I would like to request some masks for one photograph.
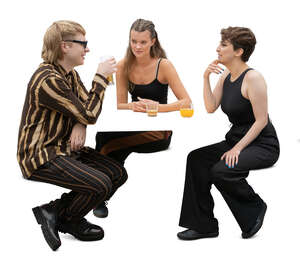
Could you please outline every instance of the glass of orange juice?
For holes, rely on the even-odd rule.
[[[192,117],[194,113],[193,104],[190,102],[183,102],[180,107],[180,113],[182,117]]]
[[[149,117],[156,117],[158,112],[158,107],[159,103],[155,101],[150,101],[152,102],[147,102],[146,105],[146,111]]]

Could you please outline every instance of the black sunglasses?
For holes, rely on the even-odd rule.
[[[87,47],[88,41],[84,41],[74,40],[63,40],[66,42],[70,42],[77,43],[81,45],[85,48]]]

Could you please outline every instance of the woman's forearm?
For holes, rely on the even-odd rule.
[[[205,77],[204,80],[203,96],[204,98],[205,107],[208,113],[213,113],[216,109],[216,100],[211,90],[210,82],[209,77]]]
[[[159,104],[159,106],[158,111],[161,112],[168,112],[180,110],[181,105],[183,104],[187,104],[192,103],[190,99],[189,98],[187,99],[182,99],[172,103],[166,104]]]
[[[180,108],[183,103],[186,104],[191,103],[191,100],[189,99],[184,99],[168,104],[159,104],[158,112],[168,112],[180,110]],[[117,109],[120,110],[131,110],[132,108],[132,103],[118,103],[117,105]]]
[[[117,109],[120,110],[128,110],[132,109],[131,103],[118,103],[117,105]]]
[[[254,141],[268,123],[268,116],[267,118],[263,120],[255,121],[246,134],[234,147],[236,149],[240,151],[241,151],[253,141]]]

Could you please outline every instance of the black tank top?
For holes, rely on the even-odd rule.
[[[248,68],[233,82],[230,81],[231,75],[229,73],[224,81],[223,88],[223,94],[221,102],[221,107],[223,112],[227,115],[230,122],[235,125],[250,124],[254,123],[255,119],[253,111],[252,106],[249,100],[243,97],[241,93],[241,89],[244,77],[248,71],[253,70],[252,68]]]
[[[242,96],[241,91],[242,84],[245,76],[248,71],[253,70],[252,68],[247,68],[234,82],[230,82],[231,74],[228,75],[224,81],[223,88],[223,93],[221,103],[221,107],[223,112],[227,115],[229,120],[232,124],[230,131],[226,135],[226,140],[234,145],[247,133],[252,125],[255,121],[255,117],[253,111],[252,106],[250,101]],[[257,143],[275,147],[279,151],[279,144],[276,133],[275,129],[272,124],[268,117],[268,123],[257,137],[251,144]]]
[[[152,100],[157,101],[161,104],[167,104],[168,90],[168,84],[162,84],[162,83],[158,81],[157,76],[158,78],[159,64],[160,66],[161,57],[158,61],[156,69],[156,74],[155,78],[151,83],[147,84],[135,84],[130,81],[129,82],[128,89],[133,101],[138,101],[138,97]]]

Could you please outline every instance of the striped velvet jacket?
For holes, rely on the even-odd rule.
[[[92,89],[88,92],[81,81],[78,73],[73,69],[69,74],[59,65],[42,63],[33,75],[28,85],[27,92],[24,105],[19,129],[17,155],[17,159],[24,177],[29,178],[35,170],[48,161],[60,155],[69,156],[71,153],[69,139],[73,126],[78,122],[85,125],[95,123],[101,111],[104,94],[108,81],[100,75],[96,74],[92,83]]]

